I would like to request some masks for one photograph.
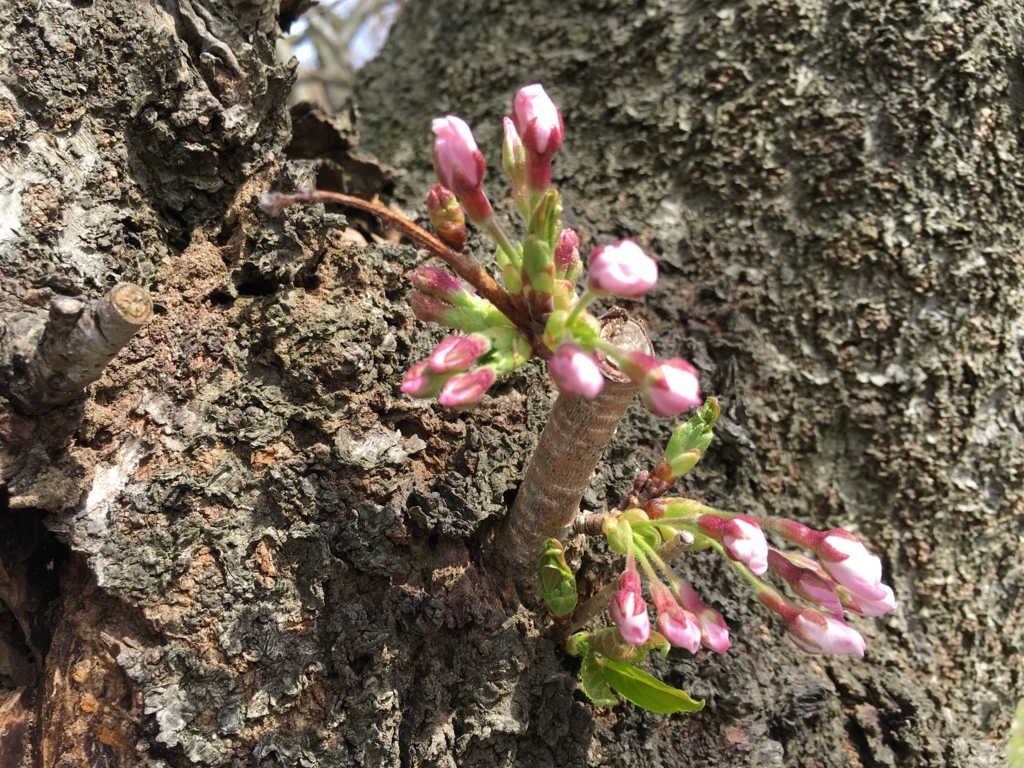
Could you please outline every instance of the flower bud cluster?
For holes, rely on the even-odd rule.
[[[656,628],[672,645],[694,652],[701,646],[720,653],[731,646],[727,626],[720,613],[703,603],[692,586],[678,576],[658,554],[658,546],[681,533],[693,537],[693,549],[712,549],[736,567],[753,588],[758,601],[782,617],[793,642],[806,652],[865,654],[864,638],[844,621],[845,612],[872,618],[896,609],[893,590],[882,582],[882,564],[851,532],[841,529],[818,531],[788,519],[758,518],[715,510],[695,500],[661,496],[676,478],[696,464],[712,438],[712,428],[720,412],[716,401],[710,398],[689,421],[675,431],[656,470],[635,487],[625,510],[604,517],[602,529],[611,550],[629,556],[619,587],[608,610],[623,639],[636,646],[646,641],[651,621],[639,615],[646,607],[641,588],[641,572],[646,576],[656,615]],[[766,531],[810,551],[817,559],[801,553],[783,551],[768,544]],[[771,572],[790,588],[798,600],[789,599],[762,577]],[[653,493],[640,510],[638,498],[647,489]]]
[[[713,548],[739,569],[752,586],[759,601],[784,619],[790,637],[799,648],[812,653],[864,653],[865,643],[860,634],[845,623],[844,611],[866,617],[880,616],[895,609],[896,602],[891,588],[881,583],[881,562],[846,530],[816,531],[789,520],[760,519],[713,510],[691,500],[668,498],[648,502],[640,517],[634,509],[623,515],[631,535],[630,545],[640,563],[653,562],[668,578],[671,590],[660,581],[654,567],[646,566],[660,631],[674,645],[695,651],[693,620],[703,628],[702,644],[713,650],[728,648],[727,628],[718,613],[698,602],[695,593],[665,564],[658,560],[651,542],[652,533],[656,535],[655,544],[684,530],[694,535],[697,548]],[[783,552],[768,545],[763,531],[769,530],[818,554],[820,562],[797,552]],[[782,579],[806,605],[791,601],[760,577],[770,571]],[[619,548],[625,533],[621,523],[605,526],[616,531]]]
[[[509,319],[486,300],[471,293],[449,275],[447,284],[428,268],[414,272],[411,303],[416,317],[470,334],[485,334],[492,329],[512,329],[520,335],[510,347],[493,343],[464,371],[442,371],[417,363],[404,380],[402,390],[417,397],[438,397],[443,404],[469,405],[477,401],[496,378],[537,354],[549,361],[549,374],[563,393],[591,398],[599,396],[605,381],[601,366],[607,360],[640,386],[645,404],[657,415],[673,416],[700,403],[699,377],[692,365],[680,359],[659,360],[643,355],[627,355],[601,338],[599,321],[585,310],[590,303],[600,297],[642,298],[658,281],[658,265],[635,241],[628,239],[596,248],[590,254],[583,294],[577,297],[577,284],[584,270],[578,233],[561,225],[562,198],[551,185],[552,160],[562,144],[565,131],[561,113],[539,83],[521,88],[514,97],[511,116],[504,118],[501,163],[512,184],[513,199],[527,226],[522,241],[510,239],[497,223],[484,188],[487,164],[466,122],[453,114],[433,120],[435,170],[439,182],[427,193],[427,209],[438,238],[456,252],[464,249],[467,239],[467,219],[497,242],[496,259],[510,306],[518,310],[518,317]]]

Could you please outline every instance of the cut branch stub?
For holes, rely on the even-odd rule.
[[[145,289],[132,284],[119,284],[104,296],[90,305],[78,298],[59,296],[52,298],[48,315],[38,311],[16,312],[0,318],[0,388],[20,412],[33,415],[74,399],[86,386],[99,379],[105,367],[152,315],[152,300]]]
[[[579,512],[579,504],[600,458],[639,387],[622,374],[611,361],[604,359],[600,362],[606,385],[595,399],[560,394],[553,407],[514,503],[498,536],[497,549],[501,567],[521,590],[532,588],[536,580],[536,566],[546,538],[563,539]],[[631,319],[620,309],[614,309],[601,318],[603,338],[625,352],[638,351],[653,356],[653,347],[642,325]]]

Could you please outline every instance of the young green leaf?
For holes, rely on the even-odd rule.
[[[697,712],[704,708],[704,700],[694,701],[683,691],[669,686],[628,663],[615,662],[610,659],[593,656],[603,672],[602,679],[616,692],[636,705],[653,712],[667,714],[678,712]]]
[[[612,692],[603,676],[603,669],[598,662],[594,653],[587,653],[583,658],[581,669],[581,688],[595,706],[611,707],[617,705],[619,701]]]

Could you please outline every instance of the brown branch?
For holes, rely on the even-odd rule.
[[[522,591],[531,588],[536,580],[536,564],[545,539],[563,539],[578,514],[580,502],[599,460],[639,387],[622,374],[610,361],[604,360],[601,367],[605,377],[604,388],[595,399],[560,394],[556,401],[541,436],[513,505],[497,538],[497,550],[501,567]],[[653,355],[653,348],[642,326],[628,318],[623,310],[613,310],[602,318],[602,337],[625,352],[637,351]]]
[[[444,262],[460,277],[468,283],[483,297],[489,301],[528,338],[536,356],[549,357],[545,345],[540,344],[529,322],[523,316],[511,297],[484,269],[478,260],[468,251],[456,252],[427,231],[400,215],[380,205],[357,197],[328,191],[314,190],[301,190],[295,194],[269,193],[261,197],[261,208],[270,215],[275,215],[284,208],[297,203],[319,203],[346,206],[372,214]]]
[[[17,312],[0,317],[0,391],[23,413],[34,415],[74,399],[86,386],[99,379],[106,366],[151,316],[152,305],[149,293],[137,285],[119,284],[104,296],[90,305],[81,299],[63,296],[54,297],[51,301],[48,315],[40,311]]]

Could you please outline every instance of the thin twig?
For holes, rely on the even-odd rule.
[[[535,355],[544,358],[549,357],[550,353],[533,332],[530,324],[522,315],[510,296],[483,268],[479,261],[467,250],[457,253],[427,231],[400,215],[380,205],[357,197],[328,191],[314,190],[302,190],[294,195],[279,193],[269,193],[261,198],[261,205],[265,211],[272,215],[285,207],[299,203],[319,203],[346,206],[372,214],[397,230],[415,243],[446,263],[456,274],[468,283],[483,297],[489,301],[527,337],[531,344]]]

